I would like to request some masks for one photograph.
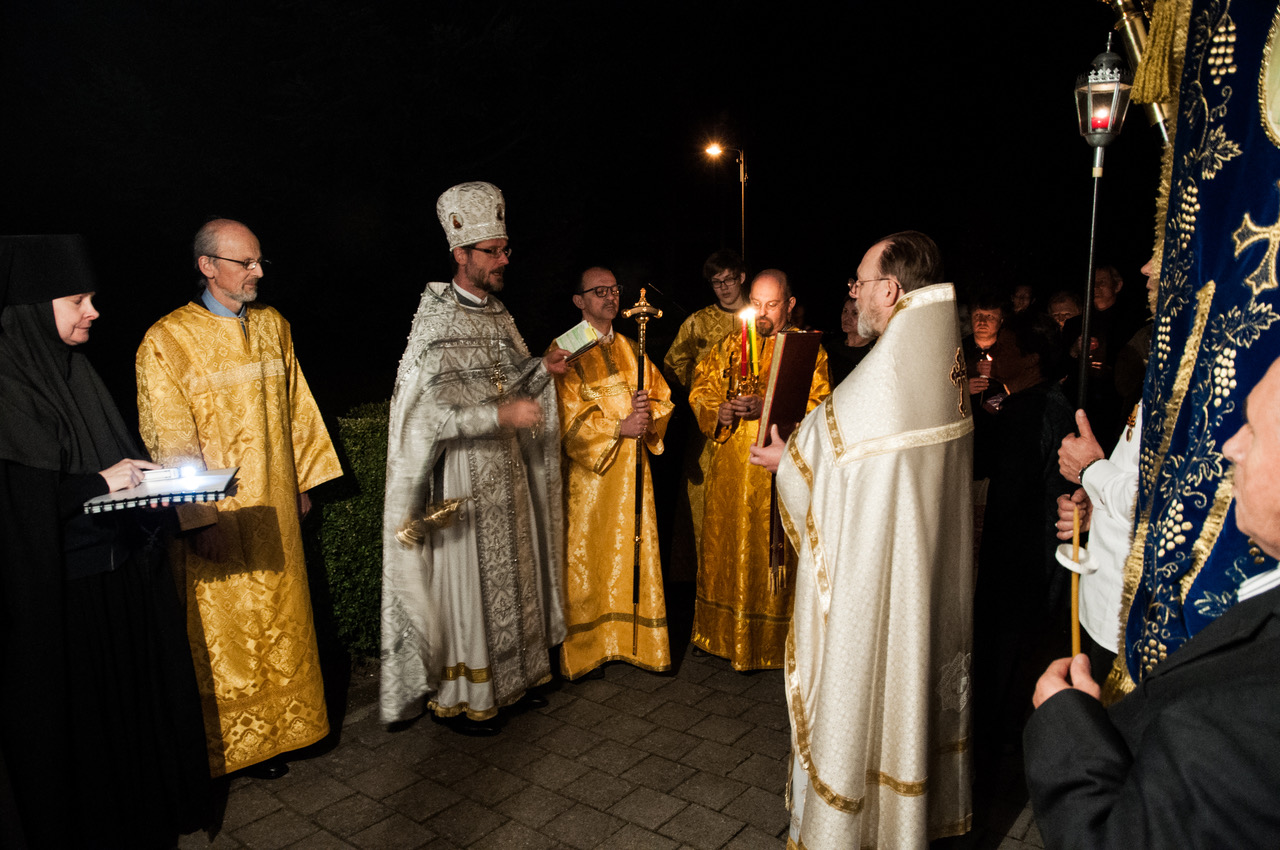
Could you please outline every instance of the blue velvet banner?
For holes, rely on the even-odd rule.
[[[1145,390],[1137,533],[1144,538],[1141,567],[1133,557],[1126,571],[1126,598],[1131,600],[1124,637],[1128,674],[1134,683],[1236,601],[1236,589],[1245,578],[1277,566],[1235,528],[1229,465],[1222,455],[1222,445],[1242,424],[1246,396],[1280,352],[1280,314],[1277,310],[1276,256],[1280,241],[1280,143],[1276,125],[1280,83],[1267,81],[1280,54],[1270,48],[1276,37],[1277,5],[1239,0],[1193,0],[1179,98],[1157,312]]]

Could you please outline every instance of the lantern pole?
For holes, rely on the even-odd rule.
[[[1103,169],[1105,147],[1119,136],[1128,106],[1132,75],[1122,64],[1119,56],[1111,51],[1112,36],[1108,34],[1106,51],[1093,59],[1090,70],[1078,78],[1075,90],[1080,131],[1088,144],[1094,148],[1092,175],[1093,183],[1087,277],[1082,313],[1079,360],[1077,408],[1085,408],[1090,358],[1094,281],[1096,269],[1096,243],[1100,188]]]

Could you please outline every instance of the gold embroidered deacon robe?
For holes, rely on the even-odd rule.
[[[298,494],[341,475],[338,458],[293,351],[289,325],[275,309],[250,303],[244,319],[220,317],[194,302],[162,318],[147,333],[136,355],[140,431],[154,461],[170,467],[190,464],[209,469],[240,467],[237,494],[217,503],[181,505],[177,510],[184,531],[216,524],[229,553],[224,561],[205,561],[179,540],[173,552],[175,569],[184,577],[189,638],[204,709],[211,771],[216,777],[316,742],[329,732],[299,523]]]
[[[786,581],[775,590],[770,587],[768,546],[769,542],[771,474],[761,467],[749,464],[749,447],[756,443],[759,421],[739,420],[733,430],[717,428],[718,409],[728,390],[730,369],[739,370],[740,331],[728,334],[697,367],[689,401],[704,435],[721,444],[713,459],[707,481],[702,550],[698,573],[692,640],[699,648],[728,659],[736,670],[781,668],[792,602],[794,553],[787,551]],[[826,354],[819,349],[807,405],[809,411],[830,394]],[[758,366],[762,385],[767,383],[775,337],[762,339]]]
[[[635,343],[615,333],[611,342],[602,341],[580,358],[557,381],[567,486],[567,571],[565,589],[567,635],[560,651],[563,673],[572,680],[611,660],[625,661],[647,670],[662,671],[671,667],[653,489],[647,456],[642,458],[644,496],[641,533],[639,623],[636,654],[632,654],[635,508],[637,440],[620,435],[620,422],[632,412],[631,399],[636,390],[638,361]],[[662,454],[665,430],[673,408],[668,386],[652,361],[646,361],[645,386],[650,399],[651,421],[644,440],[647,453]]]
[[[687,433],[684,450],[681,488],[678,494],[674,520],[669,569],[675,581],[688,580],[696,573],[701,549],[706,477],[719,443],[707,439],[695,422],[692,426],[681,429]],[[691,314],[682,324],[664,359],[663,373],[669,384],[677,385],[686,396],[690,390],[697,365],[712,347],[740,324],[733,313],[712,304]]]
[[[973,570],[971,489],[973,430],[952,285],[940,283],[905,294],[876,346],[823,404],[808,415],[789,440],[776,477],[783,526],[798,551],[793,618],[787,640],[786,695],[792,730],[791,828],[788,849],[829,850],[864,847],[925,849],[933,839],[965,833],[970,828],[970,671]]]

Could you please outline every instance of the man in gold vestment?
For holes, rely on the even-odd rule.
[[[211,772],[216,776],[257,765],[253,774],[273,779],[288,770],[278,755],[320,741],[329,729],[299,524],[310,508],[308,489],[341,475],[338,458],[293,351],[289,325],[274,308],[255,303],[264,263],[256,236],[240,222],[217,219],[197,232],[193,253],[206,288],[200,300],[168,314],[149,329],[136,355],[140,430],[153,459],[167,467],[240,468],[237,494],[217,503],[180,505],[177,509],[183,534],[173,556],[185,585],[188,632],[204,707]]]
[[[837,850],[853,847],[926,848],[933,839],[967,832],[971,823],[969,682],[973,577],[971,482],[973,434],[953,286],[941,283],[941,258],[932,239],[916,231],[887,236],[864,255],[850,290],[860,303],[859,334],[880,341],[825,402],[807,417],[784,446],[777,441],[752,452],[753,461],[775,470],[783,524],[798,553],[794,611],[786,647],[786,690],[792,730],[791,821],[788,849]]]
[[[670,389],[654,364],[646,359],[645,389],[635,391],[638,368],[637,348],[633,341],[613,332],[612,323],[618,312],[621,291],[612,272],[596,267],[584,271],[572,300],[600,336],[599,343],[573,362],[557,382],[567,495],[567,535],[565,597],[567,634],[561,649],[561,671],[572,680],[592,672],[608,661],[622,660],[648,670],[663,671],[671,666],[653,491],[647,456],[642,456],[643,513],[641,523],[639,625],[633,654],[633,624],[637,618],[633,602],[635,512],[637,477],[636,455],[641,438],[648,453],[660,454],[671,409]]]
[[[731,376],[741,374],[741,329],[726,336],[697,367],[689,400],[703,433],[720,445],[713,459],[707,481],[702,553],[698,571],[692,641],[697,648],[728,659],[736,671],[781,667],[794,586],[790,576],[794,554],[789,552],[783,580],[771,588],[769,558],[771,474],[749,463],[749,449],[756,441],[763,400],[760,395],[745,395],[726,402]],[[777,332],[787,328],[794,301],[784,272],[768,269],[756,276],[751,288],[751,306],[757,311],[756,326],[760,336],[759,371],[761,382],[767,381]],[[820,348],[806,406],[811,410],[830,393],[826,356]]]
[[[687,396],[698,364],[713,346],[720,342],[737,324],[737,313],[749,305],[745,290],[746,268],[741,256],[731,250],[719,250],[704,262],[703,273],[717,301],[691,314],[682,324],[664,359],[663,372],[669,384]],[[695,422],[690,426],[676,429],[687,431],[683,457],[682,483],[677,499],[669,568],[672,578],[678,581],[690,581],[696,572],[701,547],[706,475],[719,444],[706,438]]]

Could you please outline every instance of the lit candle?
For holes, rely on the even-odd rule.
[[[748,374],[748,363],[749,359],[748,346],[748,320],[743,316],[743,322],[741,340],[740,358],[741,370],[741,377],[746,378]]]
[[[742,313],[746,325],[748,329],[749,345],[751,366],[753,374],[758,376],[759,372],[759,364],[760,344],[755,323],[756,311],[752,308],[747,308]]]
[[[1108,109],[1099,109],[1093,116],[1091,120],[1091,127],[1094,129],[1100,129],[1105,130],[1109,128],[1110,118]]]

